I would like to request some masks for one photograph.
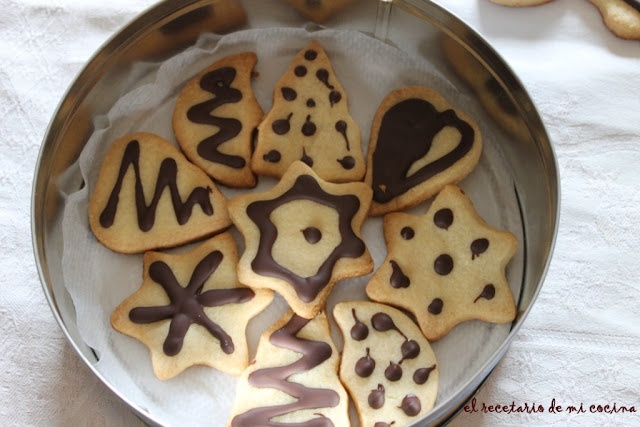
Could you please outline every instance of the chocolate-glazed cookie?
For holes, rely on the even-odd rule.
[[[349,113],[347,95],[337,78],[326,53],[318,42],[314,41],[298,53],[294,58],[289,68],[277,83],[274,92],[273,106],[260,124],[255,152],[252,157],[251,166],[256,173],[280,177],[294,161],[303,160],[322,178],[331,182],[346,182],[363,180],[366,165],[362,151],[360,129]],[[269,154],[276,149],[281,155],[276,163]]]
[[[110,316],[114,329],[142,341],[150,350],[154,372],[159,379],[167,379],[173,377],[191,365],[208,365],[232,375],[239,375],[248,365],[248,351],[245,331],[248,321],[267,306],[273,298],[273,293],[267,290],[254,290],[240,285],[236,279],[237,251],[233,237],[228,233],[223,233],[205,242],[186,254],[168,254],[149,252],[144,255],[143,280],[141,288],[118,306]]]
[[[404,314],[398,310],[385,305],[369,302],[355,301],[338,303],[334,310],[334,318],[343,334],[344,344],[340,369],[340,378],[352,397],[360,418],[360,426],[374,426],[389,419],[388,424],[406,425],[411,423],[431,409],[436,399],[439,377],[435,356],[429,344],[416,325]],[[365,328],[369,331],[366,338],[362,338],[362,334],[353,333],[354,328],[359,331]]]
[[[295,162],[276,186],[267,193],[238,196],[230,201],[230,212],[233,221],[245,238],[246,249],[239,264],[238,272],[240,281],[254,288],[269,288],[279,292],[298,315],[309,318],[321,310],[332,287],[341,279],[363,275],[372,270],[372,260],[361,238],[360,230],[370,203],[371,191],[362,183],[333,184],[323,181],[303,162]]]
[[[255,360],[242,375],[238,382],[236,395],[228,425],[232,427],[257,426],[280,426],[284,424],[273,420],[279,417],[287,416],[287,424],[328,427],[349,426],[348,407],[348,397],[337,376],[339,355],[330,338],[327,315],[323,312],[311,320],[300,317],[289,311],[277,322],[264,332],[260,340]],[[304,383],[295,381],[297,375],[304,375]]]
[[[251,79],[253,69],[257,62],[257,56],[251,52],[245,52],[220,59],[200,73],[186,84],[177,99],[172,122],[177,141],[187,157],[212,177],[224,184],[234,187],[253,187],[256,183],[256,179],[250,167],[252,133],[263,117],[263,112],[252,92]],[[287,99],[296,95],[284,88],[280,97]]]
[[[459,182],[474,168],[479,159],[481,151],[481,133],[474,121],[452,106],[433,90],[420,86],[409,86],[392,91],[380,104],[373,121],[369,146],[367,170],[365,182],[371,186],[373,191],[372,215],[379,215],[413,206],[425,200],[440,191],[445,185]]]
[[[469,197],[457,186],[446,186],[435,199],[426,214],[419,216],[397,213],[387,215],[384,219],[384,231],[388,249],[387,259],[372,277],[366,288],[367,295],[373,300],[405,308],[414,314],[425,336],[431,341],[441,338],[460,322],[476,319],[497,323],[513,322],[516,312],[515,302],[505,276],[505,267],[517,250],[517,240],[513,234],[489,226],[476,212]],[[407,241],[401,232],[407,228],[414,230],[414,237]],[[416,247],[420,247],[420,259],[425,262],[415,262]]]

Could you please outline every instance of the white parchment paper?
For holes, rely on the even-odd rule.
[[[365,153],[372,118],[378,105],[388,92],[404,85],[420,84],[434,88],[454,105],[473,117],[486,117],[469,94],[438,72],[426,61],[420,61],[391,46],[358,32],[327,30],[313,31],[303,28],[249,30],[222,37],[206,34],[192,47],[162,63],[140,63],[131,69],[129,89],[105,116],[95,118],[93,133],[81,155],[78,164],[86,185],[67,199],[63,221],[64,239],[63,270],[66,284],[76,309],[79,329],[83,339],[95,352],[99,360],[95,366],[119,392],[149,412],[152,417],[168,425],[225,425],[234,396],[235,379],[210,368],[192,367],[173,379],[162,382],[153,375],[147,348],[139,342],[112,330],[109,315],[120,302],[139,288],[142,280],[142,255],[123,255],[112,252],[98,243],[89,228],[87,211],[90,194],[95,186],[102,159],[112,141],[130,132],[142,131],[153,132],[175,143],[171,127],[171,116],[176,97],[186,82],[201,70],[222,57],[248,50],[257,52],[259,60],[256,70],[259,74],[253,84],[256,97],[265,111],[270,110],[273,87],[297,52],[313,39],[320,40],[330,57],[338,78],[347,92],[351,114],[361,128]],[[491,123],[478,120],[483,133],[484,149],[479,165],[460,185],[474,201],[479,212],[490,224],[514,232],[522,242],[520,218],[508,166],[502,157],[497,142],[502,138]],[[441,371],[438,404],[442,404],[462,385],[472,377],[508,334],[510,325],[494,325],[471,321],[458,326],[447,336],[433,345]],[[248,335],[250,352],[253,357],[258,337],[287,308],[284,300],[277,295],[274,302],[249,324]],[[363,236],[378,268],[386,255],[381,218],[369,218],[363,227]],[[364,288],[370,276],[343,281],[335,287],[328,301],[329,314],[337,301],[366,298]],[[508,268],[508,277],[517,300],[522,276],[522,249]],[[264,191],[276,183],[273,179],[261,177],[258,187],[250,191]],[[339,349],[343,345],[337,329],[333,323],[333,336]],[[224,194],[230,198],[242,191],[221,187]],[[426,208],[426,203],[409,211],[422,214]],[[235,233],[241,251],[243,246],[241,237]]]

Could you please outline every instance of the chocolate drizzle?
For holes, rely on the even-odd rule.
[[[328,89],[333,90],[334,86],[330,84],[329,83],[328,78],[329,80],[329,72],[325,69],[320,69],[316,72],[316,76]]]
[[[390,279],[390,285],[394,288],[398,289],[399,288],[405,288],[409,287],[410,283],[410,279],[404,274],[399,266],[395,261],[391,260],[390,263],[392,267],[392,273]]]
[[[437,227],[447,230],[452,225],[454,218],[453,213],[449,208],[444,208],[437,211],[434,216],[434,222]]]
[[[209,216],[213,215],[213,208],[208,194],[212,191],[210,187],[195,187],[183,204],[177,185],[177,162],[172,158],[165,158],[162,162],[159,170],[153,197],[150,205],[146,205],[144,191],[141,180],[139,166],[140,148],[138,140],[132,140],[128,144],[124,152],[116,182],[105,207],[100,216],[99,220],[102,227],[107,228],[112,226],[115,218],[124,177],[130,165],[134,167],[135,181],[135,202],[139,229],[145,232],[151,230],[155,222],[155,217],[158,204],[165,187],[169,187],[171,199],[178,224],[183,225],[187,223],[191,216],[193,208],[198,203],[204,213]]]
[[[368,402],[371,408],[378,409],[384,406],[385,400],[385,389],[382,384],[378,384],[377,389],[371,391],[368,397]]]
[[[293,375],[310,371],[329,359],[332,354],[332,347],[325,342],[299,338],[295,335],[311,320],[294,315],[287,324],[270,335],[269,341],[275,346],[302,354],[301,358],[286,366],[274,367],[257,370],[250,374],[248,378],[249,385],[259,388],[268,388],[280,390],[296,399],[295,402],[276,406],[255,408],[234,417],[231,423],[232,427],[256,426],[279,427],[282,423],[270,421],[272,418],[302,410],[324,408],[337,406],[340,401],[340,397],[334,390],[328,389],[309,388],[301,384],[286,380]],[[291,424],[286,425],[295,426],[334,427],[333,421],[323,416],[303,423]]]
[[[230,87],[236,76],[236,70],[231,67],[223,67],[207,73],[200,79],[200,87],[204,90],[213,94],[214,98],[193,106],[187,112],[187,118],[192,122],[200,124],[217,126],[219,130],[214,134],[204,139],[198,143],[197,152],[203,158],[212,162],[219,163],[233,168],[240,169],[244,167],[246,163],[245,159],[240,156],[221,153],[217,148],[223,143],[236,137],[242,131],[242,123],[234,118],[217,117],[211,114],[219,107],[226,104],[239,102],[243,98],[241,90]]]
[[[317,295],[330,281],[333,269],[337,261],[341,258],[359,258],[365,251],[364,242],[356,235],[351,227],[352,220],[360,208],[360,202],[356,195],[333,195],[324,191],[312,176],[306,175],[301,175],[296,180],[292,187],[283,194],[275,199],[252,202],[247,208],[247,215],[257,226],[260,232],[260,238],[256,256],[251,264],[254,271],[259,274],[284,280],[292,285],[300,299],[304,302],[311,302]],[[274,243],[278,234],[277,229],[270,219],[271,213],[281,205],[297,200],[310,200],[335,209],[339,215],[338,229],[341,237],[340,243],[326,259],[319,268],[317,274],[307,277],[301,277],[275,262],[271,252]]]
[[[290,113],[287,117],[286,119],[279,119],[273,122],[272,126],[273,132],[279,135],[283,135],[289,132],[290,128],[290,124],[289,122],[293,114],[294,113]]]
[[[374,359],[370,357],[370,348],[366,347],[366,355],[362,357],[357,361],[354,369],[357,375],[363,378],[369,377],[375,369],[376,363]]]
[[[413,378],[414,382],[419,385],[426,383],[432,371],[436,370],[436,366],[435,364],[429,367],[417,369],[414,373]]]
[[[495,288],[493,284],[487,284],[483,289],[482,293],[474,300],[474,303],[481,298],[486,298],[484,299],[490,300],[494,298],[495,294]]]
[[[413,394],[409,394],[404,397],[400,407],[404,412],[407,416],[415,416],[419,414],[421,410],[421,405],[420,401],[417,396]]]
[[[485,238],[480,238],[482,239],[477,239],[472,242],[470,246],[470,249],[472,253],[472,260],[473,260],[488,249],[489,245],[489,240]]]
[[[207,329],[220,343],[223,353],[230,354],[234,352],[234,345],[231,337],[218,325],[211,320],[203,311],[203,307],[214,307],[234,303],[241,303],[251,300],[255,295],[253,291],[247,288],[215,289],[202,292],[204,284],[218,267],[223,258],[223,254],[217,250],[210,253],[201,260],[195,268],[187,286],[183,288],[178,282],[169,266],[160,260],[151,264],[149,268],[149,277],[162,286],[170,300],[171,304],[164,306],[142,307],[133,308],[129,313],[129,319],[133,322],[139,324],[146,324],[171,319],[168,335],[164,342],[163,349],[166,356],[174,356],[181,351],[184,338],[191,324],[196,323]]]
[[[398,102],[386,112],[382,118],[375,150],[373,154],[373,172],[372,187],[374,192],[373,199],[379,203],[385,203],[450,167],[468,153],[473,146],[475,133],[469,124],[458,117],[454,110],[438,112],[432,104],[425,100],[413,98]],[[441,130],[449,126],[454,127],[460,131],[461,138],[458,144],[452,151],[422,167],[411,176],[407,176],[411,166],[429,152],[434,138]]]
[[[357,341],[361,341],[367,338],[369,334],[369,330],[367,326],[362,322],[358,319],[356,314],[355,309],[352,309],[352,313],[355,323],[351,329],[350,334],[353,339]]]
[[[311,244],[314,244],[320,241],[322,237],[322,234],[320,230],[314,227],[308,227],[301,231],[302,232],[307,242]]]
[[[340,120],[336,122],[335,127],[336,131],[337,131],[342,134],[343,138],[345,139],[346,145],[347,150],[350,151],[350,147],[348,138],[346,133],[347,129],[347,124],[344,120]]]
[[[337,162],[341,164],[341,165],[344,169],[348,170],[352,169],[355,165],[355,159],[351,156],[346,156],[341,159],[337,159]]]

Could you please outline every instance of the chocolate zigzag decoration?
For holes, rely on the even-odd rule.
[[[294,314],[289,322],[270,336],[270,342],[277,347],[288,349],[303,355],[295,362],[286,366],[261,369],[250,374],[248,380],[250,385],[260,388],[274,388],[282,391],[299,400],[292,403],[278,406],[255,408],[233,418],[232,427],[262,426],[267,427],[334,427],[333,423],[329,418],[323,417],[314,418],[303,423],[283,423],[269,421],[273,418],[301,410],[334,407],[339,404],[340,397],[334,390],[326,389],[310,389],[301,384],[287,381],[292,375],[312,370],[331,357],[332,349],[330,345],[321,341],[312,341],[296,337],[296,334],[312,319],[306,319]]]
[[[231,67],[224,67],[212,71],[204,75],[200,81],[200,88],[215,95],[213,99],[198,104],[190,108],[187,113],[188,119],[194,123],[218,126],[219,131],[213,135],[204,139],[199,143],[197,151],[200,156],[210,161],[226,165],[233,168],[240,169],[244,167],[247,162],[241,156],[229,155],[219,152],[218,147],[223,143],[237,136],[242,131],[242,124],[238,119],[217,117],[210,114],[224,104],[239,102],[242,98],[242,91],[231,87],[236,75],[236,70]]]
[[[179,284],[171,269],[166,263],[159,261],[152,263],[149,268],[149,277],[163,287],[172,302],[167,306],[138,307],[134,308],[129,312],[129,317],[132,322],[140,324],[147,324],[171,318],[169,332],[163,346],[166,355],[173,356],[179,353],[183,345],[184,337],[193,322],[206,328],[220,343],[221,349],[227,354],[233,353],[235,348],[231,337],[218,325],[211,320],[203,311],[203,307],[214,307],[232,303],[241,303],[251,300],[255,294],[252,290],[247,288],[215,289],[209,290],[203,293],[202,289],[205,283],[222,262],[223,254],[217,250],[212,252],[202,259],[195,268],[188,285],[184,288]]]
[[[177,162],[172,158],[165,158],[162,162],[158,174],[153,198],[150,205],[146,205],[145,197],[141,180],[139,166],[140,149],[138,140],[133,140],[128,143],[123,156],[117,180],[106,205],[100,216],[101,227],[108,228],[113,224],[119,200],[119,195],[121,190],[124,177],[130,165],[134,167],[135,179],[135,201],[139,228],[143,231],[148,231],[153,227],[158,203],[165,187],[169,187],[173,206],[177,221],[180,225],[184,225],[189,219],[194,205],[199,204],[206,215],[213,216],[213,207],[209,198],[211,187],[196,187],[183,204],[176,182],[177,174]]]

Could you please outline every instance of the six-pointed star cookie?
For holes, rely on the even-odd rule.
[[[441,338],[457,324],[467,320],[476,319],[497,323],[513,322],[516,312],[513,296],[505,276],[505,267],[517,250],[517,239],[511,233],[491,227],[476,213],[471,201],[460,188],[450,185],[443,189],[424,216],[416,216],[403,213],[388,214],[384,219],[384,233],[388,248],[387,258],[373,276],[366,288],[368,296],[374,300],[405,308],[414,314],[423,333],[431,341]]]
[[[234,240],[230,233],[224,233],[205,242],[189,253],[174,255],[147,251],[144,257],[144,276],[142,287],[117,307],[112,314],[111,321],[114,329],[142,341],[150,350],[154,372],[159,379],[169,379],[193,364],[211,366],[231,375],[239,375],[248,366],[248,352],[245,331],[248,321],[268,305],[274,296],[269,290],[253,290],[239,285],[236,280],[237,252]]]
[[[311,318],[322,309],[330,291],[337,281],[370,273],[373,268],[372,259],[361,237],[360,229],[367,215],[371,199],[371,190],[363,183],[334,184],[323,181],[303,162],[295,162],[275,187],[268,192],[238,196],[230,201],[230,214],[234,223],[244,236],[246,248],[238,267],[238,275],[240,282],[254,288],[268,288],[278,291],[299,316]]]

